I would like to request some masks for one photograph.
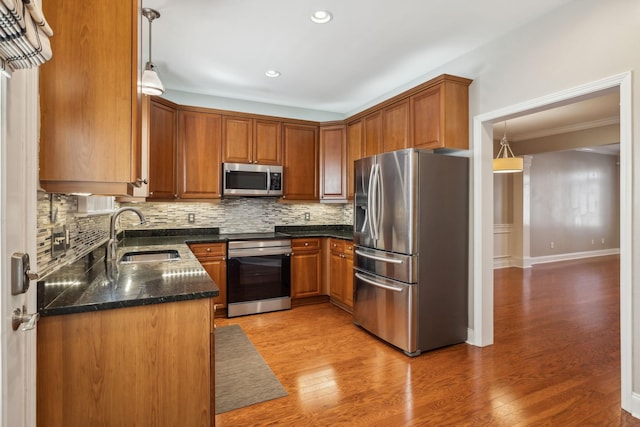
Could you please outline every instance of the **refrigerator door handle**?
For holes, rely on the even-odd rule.
[[[403,264],[404,262],[403,260],[397,259],[393,259],[371,255],[361,251],[357,250],[356,249],[355,253],[360,256],[378,261],[396,264]]]
[[[370,186],[372,191],[371,204],[372,212],[371,217],[372,221],[371,223],[371,227],[373,231],[373,238],[378,241],[379,237],[379,231],[380,211],[381,207],[380,198],[380,177],[379,164],[375,163],[372,169],[373,174],[372,179],[372,183]]]
[[[355,273],[355,277],[373,286],[377,287],[396,292],[402,292],[403,290],[404,289],[400,288],[393,286],[382,284],[375,281],[369,279],[363,276],[358,273]]]
[[[367,200],[366,219],[369,224],[370,234],[372,239],[376,240],[376,232],[374,222],[374,215],[373,211],[374,203],[373,199],[375,174],[375,170],[376,164],[372,164],[369,176],[369,183],[367,191]]]

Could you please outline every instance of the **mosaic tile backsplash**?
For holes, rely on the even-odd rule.
[[[167,202],[121,203],[116,207],[135,206],[143,212],[147,220],[147,224],[141,227],[137,216],[132,213],[124,213],[118,219],[117,230],[136,229],[192,228],[218,227],[221,234],[253,232],[273,232],[275,226],[308,225],[340,225],[353,223],[353,204],[289,203],[281,203],[269,198],[237,198],[210,202]],[[38,207],[38,271],[45,275],[54,271],[61,266],[72,262],[108,240],[110,218],[109,214],[86,216],[77,215],[77,197],[55,194],[45,194],[39,196]],[[69,231],[70,243],[67,251],[56,257],[51,256],[51,234],[53,226],[65,225]],[[193,214],[196,221],[189,223],[189,214]],[[308,221],[304,215],[308,213]]]
[[[119,220],[121,229],[152,228],[218,227],[221,234],[252,232],[273,232],[276,225],[329,225],[352,224],[353,209],[351,204],[325,204],[315,203],[293,204],[279,203],[273,199],[265,198],[238,198],[236,199],[224,199],[218,202],[210,203],[162,203],[152,202],[133,204],[122,203],[121,206],[131,205],[140,208],[146,217],[148,224],[140,227],[138,217],[134,214],[121,216]],[[195,222],[189,224],[187,216],[191,213],[195,215]],[[309,221],[305,220],[305,213],[309,213]]]

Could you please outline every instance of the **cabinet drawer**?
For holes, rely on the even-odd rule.
[[[291,245],[293,250],[320,250],[320,238],[301,238],[299,239],[292,239]]]
[[[189,246],[194,255],[198,258],[215,257],[226,257],[226,243],[198,243],[196,244],[190,244]]]
[[[330,238],[329,245],[330,250],[333,251],[342,253],[350,255],[353,255],[353,246],[354,248],[353,241],[334,238]]]
[[[352,241],[343,241],[344,243],[344,253],[348,255],[353,255],[354,247],[354,245]]]
[[[344,252],[345,245],[345,241],[339,239],[331,238],[329,240],[329,247],[331,251],[336,252],[340,252],[340,253]]]

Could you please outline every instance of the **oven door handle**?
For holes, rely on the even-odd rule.
[[[274,248],[267,247],[263,248],[256,248],[238,249],[228,250],[228,257],[231,258],[247,257],[256,256],[281,255],[290,256],[292,253],[290,248]]]

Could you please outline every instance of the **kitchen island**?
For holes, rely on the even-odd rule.
[[[214,426],[214,299],[219,290],[184,242],[172,241],[180,238],[171,237],[152,247],[160,250],[170,247],[179,253],[180,260],[113,264],[104,261],[104,246],[38,282],[38,306],[42,317],[38,325],[37,372],[37,425],[70,427],[77,426],[135,425],[146,426],[178,425],[201,426]],[[150,247],[122,245],[118,250],[118,259],[125,253]]]

